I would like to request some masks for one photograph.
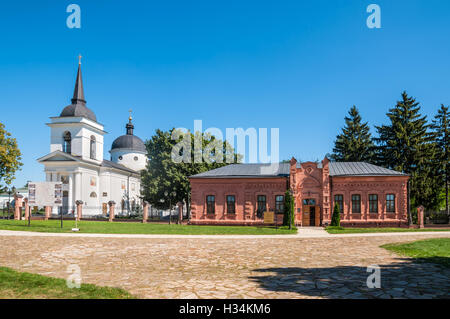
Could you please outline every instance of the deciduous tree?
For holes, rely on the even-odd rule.
[[[235,154],[233,149],[228,143],[218,139],[211,135],[198,132],[195,135],[189,132],[184,133],[173,129],[169,131],[164,131],[157,129],[152,138],[146,141],[146,145],[149,161],[146,169],[142,173],[143,198],[156,208],[165,209],[169,208],[169,203],[173,205],[180,201],[187,203],[189,215],[190,195],[190,187],[189,176],[190,176],[227,165],[226,160],[227,154],[233,154],[234,162],[236,163],[241,161],[242,156]],[[178,162],[173,159],[174,149],[177,156],[184,159],[182,162]],[[193,147],[196,139],[201,142],[201,148],[197,149]],[[185,140],[184,148],[175,148]],[[210,156],[202,156],[206,151]],[[216,160],[222,157],[222,161]],[[197,161],[200,157],[201,161]]]
[[[11,135],[5,128],[4,124],[0,122],[0,190],[5,189],[8,184],[9,186],[14,179],[16,171],[19,170],[22,165],[21,161],[21,153],[18,147],[16,139],[11,137]]]

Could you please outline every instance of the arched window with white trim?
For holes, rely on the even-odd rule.
[[[70,154],[71,154],[71,133],[67,131],[63,134],[63,152]]]
[[[95,136],[91,136],[90,139],[90,158],[92,159],[96,159],[96,141]]]

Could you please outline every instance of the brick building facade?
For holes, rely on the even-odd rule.
[[[284,196],[287,189],[295,197],[295,221],[298,226],[317,226],[330,224],[333,207],[336,201],[341,208],[341,225],[362,227],[375,226],[407,226],[408,175],[363,162],[331,162],[326,158],[320,162],[309,162],[299,163],[293,158],[289,163],[271,164],[234,164],[199,174],[190,177],[191,189],[191,224],[244,225],[257,225],[263,223],[263,212],[268,211],[275,211],[280,224],[284,207]]]

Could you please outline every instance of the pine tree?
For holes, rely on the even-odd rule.
[[[331,225],[329,226],[340,226],[340,209],[338,203],[335,203],[335,204],[332,216]]]
[[[450,119],[449,108],[442,105],[433,121],[431,127],[433,131],[433,136],[436,148],[436,155],[434,163],[435,167],[436,184],[445,189],[445,206],[447,214],[450,214],[449,209],[449,195],[450,173]]]
[[[435,186],[433,180],[433,169],[432,171],[435,149],[432,139],[432,135],[428,132],[429,127],[426,117],[420,114],[420,105],[413,97],[409,97],[406,92],[402,92],[402,99],[386,114],[391,122],[388,125],[376,126],[379,137],[374,139],[378,145],[377,156],[378,154],[378,164],[385,167],[408,174],[410,174],[410,190],[411,198],[410,207],[415,207],[422,205],[427,208],[435,208],[438,201],[438,191]]]
[[[294,199],[289,190],[288,189],[285,193],[284,210],[285,208],[283,219],[283,225],[286,226],[292,225],[290,226],[294,227],[295,225],[295,220],[294,203]]]
[[[369,127],[366,121],[364,124],[356,106],[353,106],[348,113],[350,115],[345,117],[345,126],[342,130],[341,134],[337,135],[331,159],[335,161],[358,162],[360,161],[365,162],[373,162],[374,158],[374,153],[375,147],[372,140]]]

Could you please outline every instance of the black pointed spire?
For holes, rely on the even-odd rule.
[[[126,134],[129,135],[133,135],[134,124],[133,126],[132,122],[131,109],[129,111],[130,115],[129,117],[129,121],[126,125]]]
[[[72,104],[86,104],[86,102],[84,96],[83,84],[82,80],[81,67],[81,54],[79,57],[79,61],[77,75],[74,91],[73,97],[71,100]]]

